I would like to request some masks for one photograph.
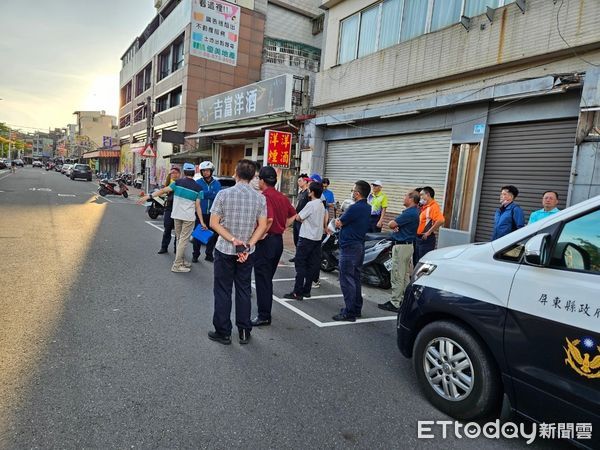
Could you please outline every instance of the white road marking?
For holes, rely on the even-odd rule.
[[[101,196],[100,196],[98,192],[91,192],[91,194],[96,196],[97,198],[105,200],[109,202],[110,203],[114,203],[113,201],[105,197]]]
[[[164,228],[161,227],[149,221],[146,221],[144,222],[151,226],[161,231],[162,232],[164,232]]]
[[[76,195],[74,194],[56,194],[60,197],[76,197]]]
[[[273,300],[307,320],[320,328],[324,328],[336,326],[349,325],[396,320],[396,316],[375,317],[373,318],[358,319],[354,322],[322,322],[289,303],[296,300],[290,300],[282,299],[274,295],[273,296]],[[328,295],[312,296],[308,301],[313,299],[334,298],[343,297],[343,294],[332,294]],[[163,233],[165,229],[149,221],[144,222],[157,229]],[[274,282],[279,281],[294,281],[294,278],[283,278],[279,279],[273,279]],[[253,280],[252,284],[252,288],[257,289]]]
[[[6,178],[11,175],[10,171],[9,173],[4,176],[5,177],[0,178],[1,181],[3,179]]]
[[[271,280],[274,282],[289,281],[295,281],[295,278],[281,278],[279,279],[275,279]],[[329,278],[325,277],[321,277],[318,279],[322,280],[326,280]],[[281,267],[280,265],[279,267]]]

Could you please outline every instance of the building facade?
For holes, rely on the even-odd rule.
[[[600,56],[600,10],[594,2],[568,0],[553,2],[542,0],[428,0],[411,2],[400,0],[326,0],[320,6],[326,10],[325,39],[321,71],[317,76],[314,101],[317,112],[311,167],[324,171],[337,198],[345,198],[356,179],[382,180],[391,201],[388,211],[391,216],[401,211],[403,194],[419,186],[432,185],[446,216],[446,225],[440,232],[440,245],[490,240],[500,187],[507,184],[516,185],[521,192],[517,200],[528,214],[541,206],[541,195],[546,189],[559,192],[561,208],[600,193],[598,147],[598,87]]]
[[[184,141],[182,136],[198,132],[197,100],[259,80],[265,22],[266,0],[240,1],[236,4],[219,1],[207,2],[203,0],[156,1],[157,15],[123,55],[120,82],[119,138],[121,146],[122,169],[149,174],[151,185],[163,183],[171,162],[182,162],[178,154],[185,152],[190,159],[211,158],[211,147],[195,141]],[[238,11],[228,17],[227,29],[222,18],[219,23],[217,10],[207,8],[216,5]],[[221,63],[223,47],[214,41],[219,41],[217,33],[222,33],[220,41],[227,44],[227,56],[233,53],[234,59]],[[152,151],[143,156],[148,142],[152,142]]]

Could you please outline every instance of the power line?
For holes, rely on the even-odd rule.
[[[556,21],[556,27],[559,35],[562,40],[577,58],[590,65],[596,67],[600,67],[600,64],[596,64],[582,57],[578,54],[577,53],[563,36],[560,29],[559,19],[559,15],[564,3],[564,0],[561,0],[561,4],[560,4],[557,12]]]

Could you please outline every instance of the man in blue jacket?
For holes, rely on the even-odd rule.
[[[370,226],[371,207],[367,202],[367,198],[370,192],[370,184],[363,180],[359,180],[355,183],[352,193],[352,197],[355,202],[340,218],[336,219],[336,227],[341,228],[339,238],[340,254],[339,261],[340,283],[345,305],[340,312],[333,317],[333,321],[344,321],[355,322],[361,315],[363,301],[361,287],[361,269],[364,257],[365,236]]]
[[[210,210],[217,194],[221,189],[221,185],[219,181],[213,177],[214,167],[212,161],[203,161],[199,166],[202,177],[196,181],[202,189],[204,197],[201,203],[203,222],[208,225],[210,222]],[[213,252],[218,236],[215,232],[206,245],[206,253],[205,260],[210,262],[214,261]],[[201,245],[200,241],[194,239],[193,244],[193,257],[192,262],[197,263],[200,255]]]
[[[508,185],[501,188],[500,200],[501,206],[496,210],[495,215],[494,229],[492,239],[493,240],[497,239],[525,226],[524,213],[520,206],[513,201],[518,195],[519,191],[514,185]]]

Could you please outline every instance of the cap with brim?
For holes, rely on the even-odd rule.
[[[381,181],[379,180],[376,180],[370,184],[374,186],[378,186],[382,187],[383,185]]]

